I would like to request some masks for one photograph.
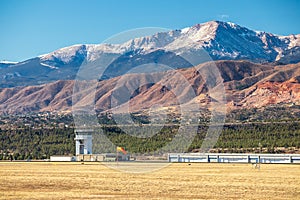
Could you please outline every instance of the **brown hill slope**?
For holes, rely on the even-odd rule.
[[[81,94],[76,94],[78,98],[74,104],[78,107],[84,107],[86,103],[95,101],[97,110],[103,111],[115,107],[119,107],[128,103],[130,104],[130,111],[138,111],[142,109],[149,109],[156,105],[163,107],[186,103],[198,103],[202,106],[208,105],[213,99],[212,95],[208,92],[208,88],[199,72],[194,68],[148,74],[130,74],[98,82],[95,95],[88,87],[85,92]],[[276,66],[255,64],[245,61],[217,61],[216,64],[223,79],[226,92],[227,104],[230,109],[243,108],[262,107],[271,104],[287,103],[300,104],[300,63],[291,65]],[[23,87],[7,88],[0,89],[0,112],[9,114],[16,113],[48,111],[70,111],[72,107],[72,97],[74,81],[58,81],[44,85]],[[204,63],[196,68],[206,67],[208,68],[214,63]]]

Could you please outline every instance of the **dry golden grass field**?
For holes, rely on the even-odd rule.
[[[300,165],[282,164],[269,164],[262,165],[260,170],[252,168],[251,164],[225,164],[193,163],[189,165],[186,163],[181,163],[171,164],[162,169],[149,173],[126,173],[111,169],[100,163],[60,163],[42,162],[38,163],[30,162],[26,163],[14,162],[0,162],[0,199],[145,199],[257,199],[300,199]],[[152,164],[147,164],[139,163],[142,167],[147,167]]]

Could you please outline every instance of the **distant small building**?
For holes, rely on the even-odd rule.
[[[92,154],[92,135],[94,131],[91,129],[77,129],[79,130],[75,130],[75,138],[76,152],[76,156],[80,155],[81,154]]]
[[[117,153],[105,153],[107,154],[102,154],[103,156],[103,161],[109,162],[112,161],[129,161],[130,159],[130,155],[128,154],[124,154],[120,153],[116,154]],[[118,158],[117,156],[118,155]]]
[[[76,161],[76,158],[73,156],[66,156],[58,155],[56,156],[50,156],[50,161],[53,162],[63,162]]]
[[[104,153],[102,154],[80,154],[76,156],[76,160],[79,161],[90,161],[107,162],[125,161],[129,161],[130,160],[130,156],[129,154],[125,154],[119,153],[118,156],[118,160],[117,158],[117,154],[115,153]]]

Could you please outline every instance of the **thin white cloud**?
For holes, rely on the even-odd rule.
[[[225,14],[222,14],[218,15],[218,18],[221,20],[225,21],[229,19],[229,15]]]

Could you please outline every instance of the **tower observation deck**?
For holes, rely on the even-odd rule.
[[[89,129],[76,129],[75,132],[75,139],[76,151],[76,155],[85,154],[92,154],[92,141],[93,137],[92,135],[94,131],[95,130]]]

